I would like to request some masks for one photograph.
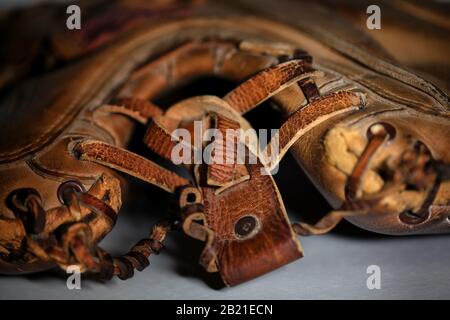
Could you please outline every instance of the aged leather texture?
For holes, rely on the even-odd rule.
[[[208,112],[221,110],[242,127],[249,127],[242,115],[268,99],[284,114],[285,122],[278,125],[284,153],[290,148],[298,163],[333,207],[332,221],[325,219],[314,228],[297,225],[294,230],[301,234],[316,234],[331,229],[342,216],[363,229],[388,234],[448,233],[450,229],[450,110],[448,102],[449,25],[439,10],[413,2],[382,1],[382,30],[367,30],[363,20],[368,1],[261,1],[241,0],[182,3],[169,1],[152,4],[129,1],[80,3],[86,10],[86,28],[69,31],[60,26],[65,10],[57,6],[37,8],[17,14],[25,20],[35,15],[50,27],[33,30],[32,24],[23,23],[4,43],[2,66],[0,116],[0,266],[2,272],[17,273],[37,271],[56,265],[81,264],[83,268],[128,278],[133,268],[143,268],[150,253],[158,251],[168,229],[165,224],[156,226],[150,240],[114,263],[106,263],[106,254],[95,245],[112,229],[121,205],[121,188],[117,170],[131,174],[173,193],[188,181],[149,161],[129,155],[126,148],[135,122],[150,124],[164,113],[152,102],[161,95],[204,76],[226,78],[237,86]],[[268,196],[245,201],[245,182],[238,180],[257,169],[213,166],[208,169],[209,186],[202,189],[205,206],[201,216],[221,240],[226,241],[231,227],[243,216],[235,205],[246,201],[245,208],[273,208],[264,225],[277,225],[277,233],[262,233],[251,238],[258,250],[249,258],[239,254],[241,242],[222,243],[219,260],[205,253],[203,264],[210,271],[218,268],[225,282],[233,285],[262,274],[301,256],[274,183],[269,177],[260,177],[248,187]],[[174,105],[163,114],[172,118],[193,120],[203,114],[207,103],[193,99],[188,104]],[[84,191],[72,193],[66,204],[58,198],[58,187],[68,180],[80,181]],[[158,129],[150,126],[143,141],[163,157],[169,156],[166,145],[157,150],[160,143]],[[238,182],[244,193],[214,193],[210,188]],[[15,52],[26,50],[28,37],[33,39],[26,59],[16,59]],[[205,241],[211,240],[209,231],[186,231]],[[268,258],[269,247],[277,247],[275,258]],[[222,201],[230,206],[215,207],[215,201]],[[27,189],[27,196],[13,192]],[[42,54],[49,60],[42,64]],[[49,214],[44,221],[42,211]]]

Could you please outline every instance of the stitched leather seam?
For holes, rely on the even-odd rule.
[[[386,113],[402,111],[406,109],[401,107],[399,108],[389,109],[377,111],[370,113],[366,114],[363,116],[349,123],[350,126],[352,126],[362,121],[367,118],[372,118],[376,119],[376,116]],[[354,155],[358,156],[360,155],[356,154]]]
[[[413,108],[417,107],[421,110],[424,110],[430,113],[430,111],[425,104],[421,103],[417,103],[416,101],[405,98],[394,93],[390,91],[387,91],[369,80],[359,78],[357,79],[352,78],[341,69],[340,71],[343,75],[347,81],[354,83],[360,86],[369,91],[375,95],[385,99],[390,102],[394,102],[402,105],[405,104],[409,107]],[[319,68],[325,71],[328,72],[338,73],[335,70],[331,71],[326,67],[322,66]],[[336,68],[336,66],[333,67]],[[383,94],[379,93],[385,93]]]
[[[81,176],[71,172],[67,173],[61,173],[52,169],[50,170],[41,165],[34,159],[30,159],[25,161],[32,171],[38,175],[44,178],[61,182],[70,178],[75,178],[80,180],[84,182],[92,182],[96,180],[99,176]]]
[[[340,53],[353,59],[359,63],[382,75],[386,75],[408,85],[412,86],[427,94],[437,100],[443,109],[448,111],[448,96],[435,87],[435,86],[424,79],[405,70],[399,68],[386,61],[379,58],[374,58],[368,55],[352,44],[346,43],[336,38],[324,30],[317,32],[312,27],[311,31],[315,33],[316,36],[329,46],[330,43],[334,43],[333,48],[340,52]],[[323,33],[323,38],[319,33]],[[387,70],[383,73],[383,68]],[[378,64],[381,68],[377,67]]]

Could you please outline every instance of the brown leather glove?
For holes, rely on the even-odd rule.
[[[116,274],[123,278],[131,276],[134,268],[141,270],[148,264],[147,257],[159,251],[170,225],[166,223],[155,226],[149,239],[139,243],[124,257],[112,258],[97,246],[98,241],[111,229],[120,206],[120,188],[111,168],[128,173],[179,195],[183,231],[207,243],[201,262],[208,271],[219,271],[227,284],[233,285],[252,278],[300,257],[303,253],[292,231],[305,235],[327,232],[343,217],[365,228],[379,232],[399,234],[449,231],[449,186],[448,177],[450,125],[447,94],[427,80],[402,68],[374,41],[345,21],[329,18],[323,9],[303,3],[244,2],[233,5],[202,4],[183,7],[185,17],[181,20],[179,13],[165,12],[156,19],[142,19],[138,26],[113,25],[111,17],[102,19],[100,34],[108,30],[106,40],[92,42],[83,30],[70,33],[81,41],[80,49],[67,49],[73,56],[84,57],[78,62],[38,79],[30,80],[5,99],[1,106],[2,136],[1,180],[0,258],[2,271],[34,271],[54,265],[79,264],[86,270],[102,273],[106,278]],[[270,165],[258,164],[269,170],[290,147],[303,168],[336,209],[313,226],[297,222],[291,229],[273,179],[256,174],[253,167],[218,168],[214,165],[192,170],[192,179],[188,180],[124,149],[131,129],[130,118],[145,124],[152,118],[145,140],[148,146],[164,157],[171,149],[167,133],[196,119],[215,117],[215,126],[222,121],[241,128],[246,126],[241,114],[253,108],[269,98],[289,116],[278,132],[281,152]],[[212,101],[199,98],[173,106],[165,114],[151,102],[159,95],[202,76],[219,76],[241,84],[221,99]],[[243,200],[243,194],[261,195],[256,202]],[[212,204],[220,201],[228,205],[217,208]],[[82,183],[63,183],[74,178]],[[252,16],[243,9],[252,8]]]

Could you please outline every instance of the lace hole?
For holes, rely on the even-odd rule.
[[[259,227],[259,222],[257,218],[251,215],[247,215],[247,216],[242,217],[236,222],[234,230],[235,234],[238,239],[247,239],[254,235],[258,231]]]
[[[86,192],[85,188],[84,187],[80,181],[76,180],[70,180],[63,182],[58,188],[57,192],[57,196],[60,203],[65,205],[69,204],[70,200],[70,197],[73,192],[77,192],[82,193]]]
[[[186,197],[186,201],[189,203],[195,203],[196,201],[196,197],[195,193],[188,193]]]

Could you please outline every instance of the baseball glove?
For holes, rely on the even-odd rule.
[[[332,16],[321,5],[289,2],[250,2],[141,5],[130,1],[121,1],[111,6],[100,4],[96,15],[89,12],[85,28],[78,31],[59,31],[42,35],[54,62],[41,77],[30,68],[37,60],[33,58],[18,70],[6,59],[7,70],[16,70],[3,81],[5,89],[23,77],[34,76],[8,93],[1,104],[2,138],[0,160],[1,179],[0,196],[0,270],[15,273],[37,271],[58,265],[64,268],[73,263],[107,278],[116,275],[124,279],[147,266],[150,253],[159,253],[167,232],[175,226],[172,222],[157,223],[149,238],[140,242],[123,257],[112,258],[97,244],[114,226],[121,204],[121,189],[116,170],[125,172],[178,195],[181,215],[177,218],[186,234],[206,242],[200,262],[209,271],[219,271],[225,283],[234,286],[303,256],[302,249],[293,234],[308,235],[328,232],[343,218],[371,231],[394,234],[450,232],[449,201],[450,125],[447,93],[435,84],[446,83],[438,73],[428,76],[434,67],[423,56],[421,72],[414,73],[403,68],[383,47],[382,37],[376,41],[356,28],[355,6],[350,7],[347,20]],[[251,127],[242,116],[268,99],[287,117],[275,137],[281,150],[275,155],[269,147],[261,151],[254,142],[241,142],[237,136],[232,145],[221,145],[224,151],[241,144],[252,153],[271,154],[270,161],[259,160],[253,165],[211,165],[188,166],[192,176],[185,178],[125,149],[133,127],[132,121],[149,125],[144,141],[157,154],[170,160],[177,138],[170,133],[179,128],[190,130],[193,120],[201,120],[205,127],[221,130]],[[301,166],[335,209],[313,225],[302,223],[290,224],[274,180],[260,170],[271,172],[290,148]],[[180,86],[206,76],[225,78],[235,83],[237,87],[223,97],[202,96],[182,101],[164,111],[153,103],[160,94],[175,92]],[[438,36],[445,26],[436,18],[429,26]],[[437,54],[432,63],[448,62]],[[407,6],[395,10],[416,11]]]

